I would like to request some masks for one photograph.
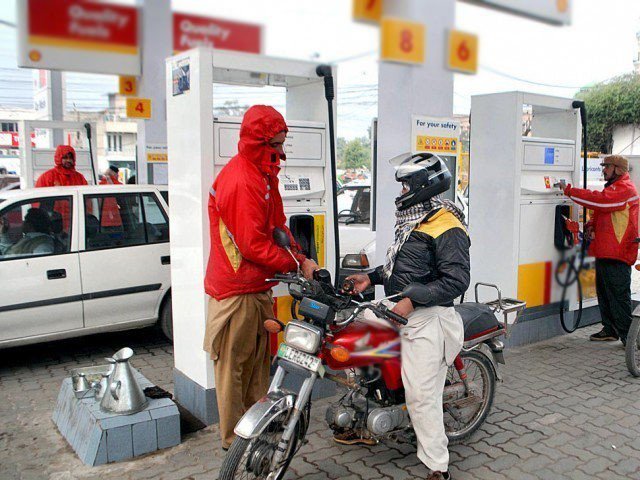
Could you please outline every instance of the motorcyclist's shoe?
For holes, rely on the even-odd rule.
[[[427,480],[451,480],[451,476],[448,471],[444,472],[436,471],[432,471],[427,478]]]
[[[378,443],[373,439],[363,437],[360,433],[355,430],[348,430],[348,431],[334,435],[334,442],[345,445],[362,445],[373,446]]]
[[[590,341],[614,341],[618,340],[618,336],[615,334],[611,334],[605,331],[604,327],[602,330],[594,334],[589,337]]]

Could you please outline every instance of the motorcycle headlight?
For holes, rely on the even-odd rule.
[[[315,354],[319,349],[322,337],[322,331],[315,326],[300,322],[293,321],[288,323],[285,329],[285,342],[287,345],[304,352],[311,354]]]

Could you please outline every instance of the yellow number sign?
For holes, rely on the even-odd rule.
[[[126,98],[126,107],[127,117],[132,118],[140,118],[147,119],[151,118],[151,99],[137,98]]]
[[[353,17],[355,21],[370,22],[379,23],[382,15],[382,6],[383,0],[353,0]]]
[[[137,78],[134,76],[119,76],[119,93],[122,95],[133,96],[137,95]]]
[[[473,34],[453,30],[449,32],[448,61],[447,65],[449,69],[465,73],[473,74],[477,73],[478,65],[478,36]]]
[[[381,24],[381,59],[385,61],[391,61],[405,63],[422,64],[425,60],[426,29],[425,25],[419,23],[402,20],[387,18],[383,18]]]

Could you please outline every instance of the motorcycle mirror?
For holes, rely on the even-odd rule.
[[[284,230],[279,228],[275,228],[273,232],[273,238],[276,244],[281,247],[286,248],[290,248],[291,245],[289,237]]]
[[[402,296],[408,298],[417,303],[422,304],[428,303],[425,297],[425,290],[420,283],[415,283],[411,283],[404,288],[402,292]]]

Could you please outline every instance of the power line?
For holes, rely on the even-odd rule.
[[[541,86],[556,88],[560,88],[576,90],[584,87],[582,86],[571,86],[551,84],[533,81],[525,79],[506,73],[485,65],[480,65],[481,69],[486,70],[496,75],[511,79],[517,81],[534,85]]]

